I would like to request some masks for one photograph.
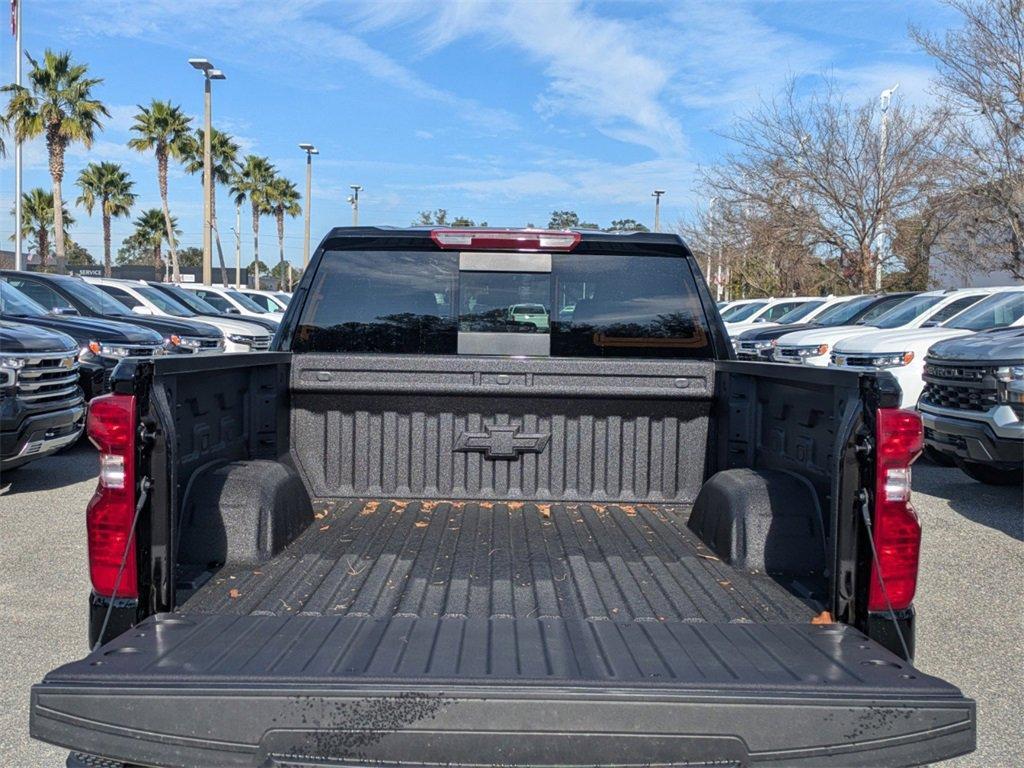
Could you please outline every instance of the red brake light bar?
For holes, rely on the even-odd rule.
[[[457,229],[436,229],[431,231],[431,238],[440,249],[449,250],[514,251],[560,251],[565,252],[573,250],[580,241],[580,233],[561,230],[515,229],[498,229],[488,230],[455,228]]]

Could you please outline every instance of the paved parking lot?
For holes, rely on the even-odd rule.
[[[979,701],[979,751],[948,765],[990,768],[1023,764],[1024,746],[1020,709],[1024,696],[1024,666],[1021,639],[1024,634],[1024,615],[1020,603],[1024,590],[1024,504],[1021,489],[987,487],[971,481],[958,471],[920,463],[915,469],[916,505],[925,525],[925,543],[917,604],[919,613],[918,667],[952,681]],[[95,455],[84,443],[68,453],[36,462],[5,477],[0,487],[0,653],[5,666],[0,694],[0,766],[58,768],[65,758],[61,751],[30,740],[27,733],[28,687],[54,665],[80,657],[85,651],[85,601],[88,594],[83,510],[94,486]]]

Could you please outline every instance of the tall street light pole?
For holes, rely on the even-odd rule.
[[[880,129],[879,182],[880,187],[884,183],[888,138],[888,114],[892,97],[899,86],[898,83],[891,88],[882,91],[880,95],[881,118]],[[887,242],[885,230],[884,207],[877,224],[876,241],[875,290],[880,291],[882,287],[883,250],[887,250]]]
[[[22,233],[23,214],[22,189],[22,142],[15,135],[15,230],[14,234],[15,244],[15,270],[21,270],[25,268],[23,256]],[[16,41],[15,50],[15,81],[18,86],[22,86],[22,28],[21,7],[22,3],[18,0],[13,7],[13,21]]]
[[[212,119],[212,104],[211,81],[227,79],[222,71],[214,68],[209,60],[201,58],[190,58],[189,64],[204,73],[204,123],[203,146],[203,188],[204,192],[203,221],[203,247],[202,282],[207,285],[212,284],[212,203],[213,189],[211,139]]]
[[[306,163],[306,188],[304,204],[305,209],[304,232],[303,269],[308,267],[310,248],[311,197],[312,156],[319,153],[315,146],[309,143],[300,143],[299,148],[305,151],[307,156]]]
[[[652,195],[655,199],[654,228],[654,232],[660,232],[660,204],[661,196],[665,194],[665,190],[659,190],[657,189],[652,192]]]
[[[364,188],[359,185],[349,185],[354,192],[349,196],[348,201],[352,207],[352,226],[358,226],[359,212],[359,192]]]

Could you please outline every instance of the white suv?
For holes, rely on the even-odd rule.
[[[938,326],[874,333],[848,338],[836,344],[830,360],[833,367],[871,371],[886,370],[895,376],[902,389],[901,408],[915,407],[924,386],[923,376],[926,352],[937,342],[996,328],[1024,325],[1024,286],[995,289],[994,293]]]
[[[994,288],[981,288],[950,291],[932,291],[918,294],[901,303],[866,324],[811,329],[781,336],[776,346],[773,359],[777,362],[803,364],[825,367],[830,364],[830,357],[835,345],[844,339],[883,331],[899,329],[911,329],[940,324],[994,292]]]
[[[178,283],[178,287],[193,292],[220,311],[243,316],[260,317],[273,320],[280,323],[283,317],[283,312],[272,312],[265,309],[240,292],[236,289],[190,283]]]

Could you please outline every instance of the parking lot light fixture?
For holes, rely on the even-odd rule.
[[[204,72],[204,124],[203,147],[203,188],[204,192],[203,221],[203,246],[202,279],[204,284],[212,284],[212,201],[213,193],[211,136],[212,126],[212,105],[211,80],[226,80],[226,75],[220,70],[215,68],[209,60],[204,58],[189,58],[188,63],[195,69]]]
[[[303,270],[308,267],[310,244],[311,199],[312,156],[319,153],[316,147],[310,143],[300,143],[298,147],[306,152],[306,180],[304,228]]]
[[[655,199],[654,230],[656,232],[660,232],[660,204],[661,196],[665,194],[665,190],[655,189],[652,193],[652,195]]]

